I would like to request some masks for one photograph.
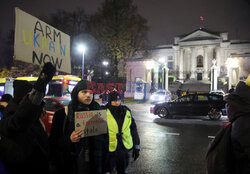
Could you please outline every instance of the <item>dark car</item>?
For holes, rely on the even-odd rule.
[[[183,96],[171,102],[166,102],[158,104],[157,104],[152,108],[151,112],[156,115],[163,118],[172,118],[173,115],[198,116],[206,116],[208,115],[210,119],[215,120],[221,119],[220,118],[222,114],[222,111],[225,107],[225,102],[222,95],[212,94],[206,93],[204,94],[192,94]]]

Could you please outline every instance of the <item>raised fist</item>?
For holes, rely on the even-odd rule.
[[[56,68],[51,64],[53,63],[48,62],[47,64],[46,62],[41,72],[37,81],[34,86],[34,90],[35,89],[40,92],[45,93],[47,84],[50,82],[56,71]]]

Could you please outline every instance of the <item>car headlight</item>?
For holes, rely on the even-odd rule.
[[[159,100],[161,101],[165,100],[165,96],[159,96]]]
[[[150,95],[150,100],[155,100],[153,99],[155,98],[153,94],[151,97]]]

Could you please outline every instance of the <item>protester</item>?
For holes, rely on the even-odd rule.
[[[119,93],[120,97],[122,103],[124,103],[124,91],[121,89]]]
[[[234,91],[232,92],[225,98],[227,103],[226,105],[229,121],[236,119],[233,123],[232,126],[231,136],[232,148],[234,156],[232,168],[232,174],[245,174],[250,173],[250,133],[249,135],[250,129],[250,73],[245,83],[241,81],[238,83]]]
[[[231,85],[231,90],[230,88],[228,92],[230,93],[234,92],[235,88],[234,89],[235,85]]]
[[[103,165],[104,165],[103,161],[105,151],[104,147],[105,135],[92,136],[88,137],[80,138],[83,133],[83,130],[75,131],[75,120],[74,113],[77,111],[84,111],[99,110],[100,106],[96,101],[95,103],[92,90],[87,89],[87,80],[80,80],[74,88],[71,94],[71,101],[68,107],[68,113],[67,117],[66,116],[65,110],[61,110],[57,111],[56,115],[62,115],[61,118],[67,118],[67,123],[66,125],[69,124],[69,129],[67,134],[66,132],[66,137],[68,138],[69,146],[66,144],[67,147],[71,147],[71,154],[74,154],[75,158],[75,166],[70,166],[67,168],[76,169],[76,174],[103,174]],[[72,164],[74,163],[74,159],[68,163]],[[71,171],[72,174],[75,171]],[[53,132],[53,127],[52,130]],[[60,166],[63,167],[65,166]]]
[[[177,96],[178,98],[181,97],[182,92],[180,88],[179,88],[176,93],[177,93]]]
[[[108,131],[109,135],[109,152],[107,170],[110,174],[115,168],[118,174],[125,174],[129,163],[129,151],[133,148],[133,157],[135,161],[139,156],[140,146],[140,141],[135,122],[131,115],[130,109],[125,106],[121,105],[121,100],[119,94],[115,92],[109,94],[109,101],[107,105],[106,104],[107,112]]]
[[[51,174],[73,174],[75,170],[74,167],[75,162],[76,162],[73,155],[71,155],[71,151],[69,139],[67,139],[67,130],[69,130],[68,125],[69,127],[69,122],[67,118],[68,108],[66,105],[66,107],[55,112],[54,116],[53,117],[52,124],[49,137],[51,154],[50,159],[51,170]]]
[[[10,101],[5,110],[3,118],[0,121],[0,158],[8,174],[15,174],[19,173],[32,174],[34,173],[39,174],[45,174],[49,173],[49,166],[48,162],[49,152],[49,146],[48,137],[44,128],[40,120],[41,115],[43,106],[42,104],[42,100],[45,94],[46,86],[53,76],[55,72],[55,67],[50,63],[46,63],[41,72],[38,79],[33,87],[28,81],[15,80],[13,84],[14,92],[14,99]]]
[[[102,100],[102,104],[104,104],[105,105],[108,101],[109,93],[110,93],[109,89],[105,90],[100,96],[100,97]]]
[[[0,101],[0,105],[5,107],[6,108],[9,102],[9,101],[13,99],[12,95],[8,94],[4,94],[1,99]]]
[[[13,97],[9,94],[4,94],[1,99],[0,102],[0,121],[2,117],[5,109],[7,106],[10,100],[12,100]]]

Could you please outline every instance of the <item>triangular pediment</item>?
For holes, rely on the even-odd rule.
[[[179,42],[193,41],[206,40],[212,40],[219,39],[221,38],[219,33],[212,32],[214,33],[204,30],[205,29],[200,29],[198,30],[197,30],[191,33],[181,37],[180,38]]]

